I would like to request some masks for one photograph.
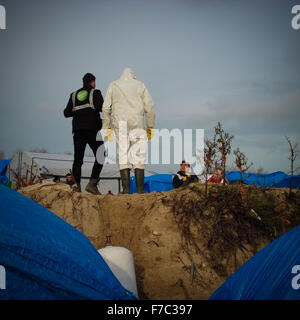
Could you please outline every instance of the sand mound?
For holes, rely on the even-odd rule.
[[[231,274],[274,237],[285,231],[298,221],[291,221],[291,217],[284,217],[289,223],[285,222],[279,213],[272,212],[279,217],[275,219],[270,212],[281,205],[283,194],[271,189],[260,191],[261,197],[257,196],[257,188],[245,187],[241,191],[239,186],[213,186],[209,188],[209,195],[205,198],[203,185],[196,184],[180,190],[138,195],[102,195],[96,196],[83,193],[72,193],[68,185],[52,184],[36,185],[22,189],[20,192],[47,208],[75,227],[87,236],[98,250],[105,245],[107,235],[111,235],[113,245],[123,246],[131,250],[134,255],[139,294],[141,299],[208,299],[213,292]],[[270,234],[275,227],[277,235]],[[294,215],[292,208],[289,214]]]

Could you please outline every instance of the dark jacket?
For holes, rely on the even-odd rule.
[[[86,130],[98,132],[102,127],[102,120],[100,116],[100,112],[102,112],[103,98],[100,90],[94,90],[93,99],[94,109],[90,108],[90,107],[74,111],[73,108],[72,94],[71,94],[67,105],[64,111],[64,115],[66,118],[73,117],[72,122],[72,129],[73,133],[79,130]],[[76,107],[90,103],[89,102],[89,94],[93,87],[89,86],[88,87],[84,87],[76,91],[75,100],[75,105]],[[88,95],[85,101],[79,101],[77,98],[77,93],[83,90],[88,91]]]
[[[197,182],[198,181],[198,177],[195,175],[187,175],[183,172],[182,171],[178,171],[177,174],[174,175],[173,180],[173,184],[174,188],[184,187],[193,182]],[[186,179],[183,178],[187,177],[186,178]]]

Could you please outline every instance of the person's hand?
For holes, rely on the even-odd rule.
[[[191,175],[189,174],[187,174],[187,176],[189,179]]]
[[[154,129],[152,128],[147,128],[147,134],[148,140],[151,140],[153,136],[154,133]]]
[[[112,129],[104,129],[105,133],[105,136],[107,140],[111,142],[112,140],[113,142],[112,135]]]
[[[182,181],[186,181],[187,180],[187,176],[184,176],[182,179]]]

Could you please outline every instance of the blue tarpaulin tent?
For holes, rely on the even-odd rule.
[[[285,174],[284,172],[279,171],[272,173],[268,174],[242,173],[242,181],[249,185],[255,185],[261,187],[270,187],[287,188],[289,187],[290,175]],[[155,192],[168,191],[174,189],[172,184],[173,174],[155,174],[155,175],[144,177],[144,186],[145,192],[150,192],[157,191]],[[226,173],[226,178],[231,182],[240,180],[240,171],[231,171]],[[136,193],[136,187],[135,178],[131,176],[130,185],[130,193]],[[293,188],[300,188],[300,175],[298,175],[293,177]]]
[[[156,174],[154,175],[145,177],[144,180],[144,190],[149,193],[154,191],[159,192],[164,191],[168,191],[174,189],[172,182],[173,176],[172,174]],[[135,177],[131,177],[130,182],[130,192],[132,193],[136,193],[137,187],[136,189]]]
[[[283,172],[279,171],[272,173],[268,174],[264,174],[246,173],[247,172],[242,173],[242,181],[247,184],[252,185],[254,185],[262,187],[275,187],[277,183],[278,183],[283,180],[288,178],[291,177]],[[230,181],[235,181],[240,180],[240,173],[241,172],[237,171],[226,172],[226,178]]]
[[[274,187],[283,188],[289,188],[290,186],[290,182],[292,179],[292,188],[300,188],[300,175],[296,175],[291,179],[290,177],[282,180],[274,185],[276,186]]]
[[[0,183],[1,183],[5,185],[7,184],[8,180],[8,178],[6,176],[6,171],[8,166],[12,159],[4,159],[0,160]]]
[[[212,294],[211,300],[277,300],[300,300],[300,225],[274,241],[255,255],[237,271],[220,287]]]
[[[269,174],[262,174],[246,173],[242,173],[242,181],[247,184],[265,187],[289,188],[290,175],[285,174],[284,172],[279,171]],[[157,191],[155,192],[168,191],[174,189],[172,184],[173,174],[156,174],[154,175],[145,177],[144,181],[145,187],[145,192],[150,192]],[[226,173],[226,178],[230,181],[240,181],[240,171],[231,171]],[[300,175],[293,176],[293,181],[292,188],[300,188]],[[130,193],[136,193],[136,187],[135,178],[131,176],[130,185]],[[2,162],[2,169],[5,165],[5,170],[9,162]],[[7,182],[8,180],[3,173],[3,179]],[[1,167],[1,160],[0,162],[0,169]],[[6,161],[11,161],[9,160],[3,160]],[[5,184],[4,182],[1,183]]]
[[[0,184],[0,280],[5,276],[5,283],[6,289],[0,290],[0,299],[136,299],[134,295],[122,287],[103,259],[91,243],[83,234],[50,211],[26,197]]]

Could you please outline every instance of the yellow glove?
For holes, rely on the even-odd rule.
[[[111,142],[113,140],[112,137],[112,129],[104,129],[105,133],[105,136],[107,140]]]
[[[187,180],[187,176],[184,176],[182,179],[182,181],[186,181]]]
[[[152,128],[147,128],[147,134],[148,140],[151,140],[153,136],[154,133],[154,129]]]
[[[187,176],[189,179],[191,175],[189,174],[187,174]]]

